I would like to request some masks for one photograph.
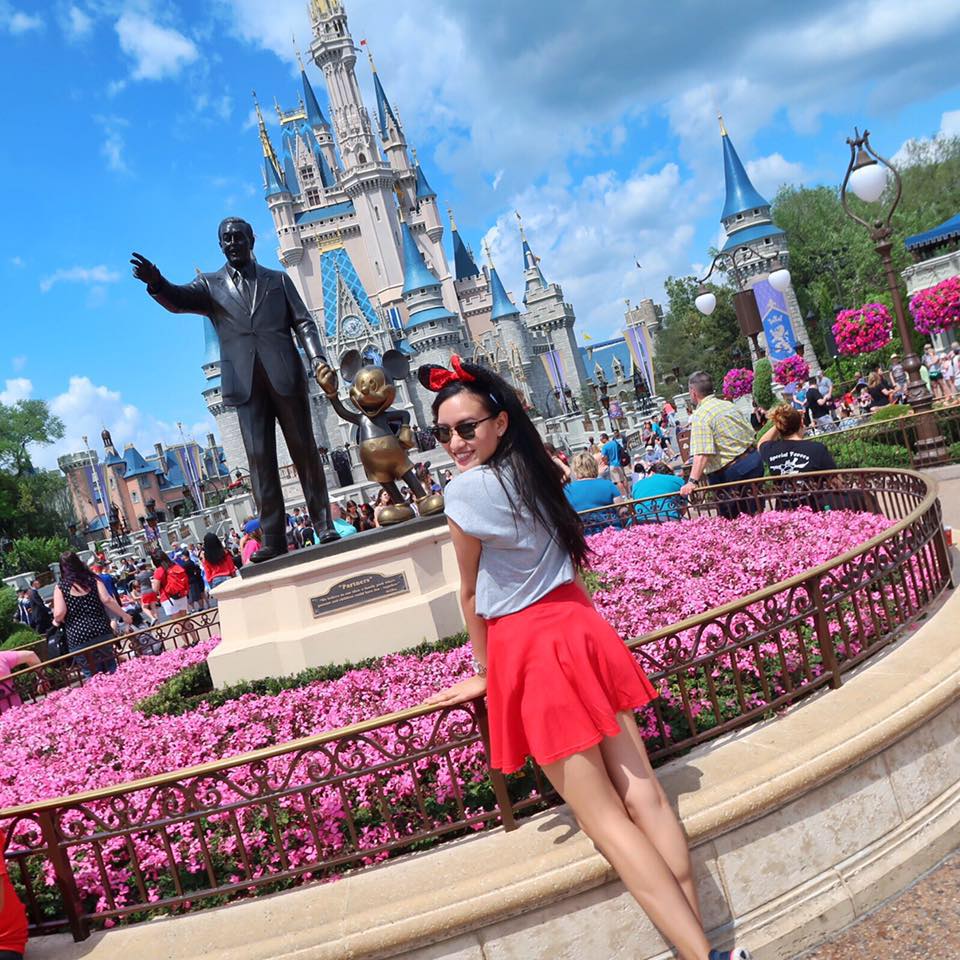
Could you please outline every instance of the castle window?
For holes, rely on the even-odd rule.
[[[381,218],[380,217],[379,207],[376,204],[374,207],[375,219],[379,222]]]
[[[739,221],[743,220],[744,216],[744,214],[739,212],[736,216],[736,220]]]
[[[306,191],[306,199],[309,206],[319,206],[321,203],[321,195],[319,190],[315,188],[311,188]]]
[[[364,153],[359,153],[358,156],[358,162],[361,164],[365,164],[367,161],[366,157]]]
[[[131,490],[130,495],[132,503],[139,503],[139,498],[137,493],[135,490]]]
[[[301,168],[299,172],[301,181],[312,182],[315,178],[315,173],[313,168],[309,166],[306,166]]]
[[[378,261],[375,261],[375,266],[378,276],[381,275],[381,269]]]

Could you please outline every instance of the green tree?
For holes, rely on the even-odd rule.
[[[681,371],[680,391],[686,391],[686,377],[696,370],[705,370],[711,373],[718,386],[731,367],[749,365],[748,344],[740,333],[732,300],[733,291],[727,286],[711,286],[717,298],[716,310],[709,316],[702,315],[693,304],[699,287],[694,277],[670,278],[664,283],[668,301],[664,323],[657,333],[655,366],[660,384],[675,366]],[[673,392],[663,385],[661,391]]]
[[[754,368],[753,398],[757,404],[767,411],[775,404],[775,396],[772,386],[772,364],[766,356],[758,360]]]
[[[830,362],[823,336],[823,324],[832,322],[837,308],[852,308],[871,301],[890,302],[884,271],[867,230],[847,216],[840,204],[839,185],[810,188],[782,187],[773,201],[772,214],[775,223],[787,232],[790,254],[790,270],[803,316],[811,312],[822,319],[819,325],[809,325],[809,332],[820,362],[825,365]],[[893,261],[898,274],[911,262],[903,242],[905,237],[934,227],[960,210],[960,138],[909,145],[905,162],[899,166],[902,180],[902,197],[893,219]],[[890,204],[892,186],[879,205],[865,205],[850,194],[850,207],[869,222],[885,204]],[[914,337],[915,348],[922,344],[921,337]]]
[[[0,404],[0,468],[19,477],[34,469],[28,450],[30,444],[47,445],[64,436],[64,427],[61,420],[50,413],[46,403],[41,400],[21,400],[11,405]]]

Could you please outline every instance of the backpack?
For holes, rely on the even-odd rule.
[[[173,563],[166,571],[163,587],[168,598],[173,599],[179,599],[183,597],[188,593],[189,587],[189,580],[188,575],[184,568],[177,563]]]
[[[622,445],[618,441],[619,455],[619,465],[622,467],[627,467],[631,465],[630,457]]]

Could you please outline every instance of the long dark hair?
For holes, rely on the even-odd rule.
[[[164,551],[156,547],[149,555],[152,562],[159,568],[169,569],[173,564],[170,559]]]
[[[97,590],[98,577],[84,563],[75,552],[67,551],[62,553],[59,559],[60,573],[60,583],[62,591],[67,592],[75,585],[85,590]]]
[[[206,561],[215,566],[221,564],[225,557],[225,553],[223,545],[218,536],[213,531],[209,531],[205,534],[203,543],[204,557]]]
[[[435,421],[441,404],[456,395],[465,391],[477,397],[492,417],[502,411],[507,413],[508,425],[487,465],[491,467],[506,490],[503,476],[504,468],[508,468],[515,486],[517,498],[511,501],[515,520],[519,521],[525,514],[531,515],[553,534],[558,543],[568,552],[577,568],[584,566],[590,550],[585,539],[582,522],[565,496],[561,475],[544,446],[543,441],[522,405],[515,389],[498,375],[479,365],[461,361],[458,366],[474,380],[453,379],[440,389],[432,405],[432,411]],[[429,383],[429,368],[422,367],[418,373],[421,383]]]

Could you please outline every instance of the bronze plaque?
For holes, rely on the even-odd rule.
[[[363,605],[370,602],[410,592],[403,572],[387,576],[377,573],[362,574],[348,578],[334,585],[322,596],[310,598],[315,618]]]

